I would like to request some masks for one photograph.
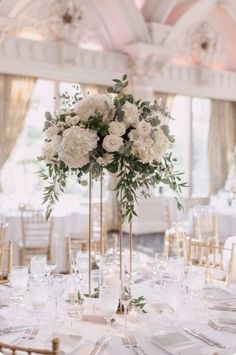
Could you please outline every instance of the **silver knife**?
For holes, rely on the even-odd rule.
[[[89,354],[90,355],[96,355],[97,352],[99,348],[105,339],[106,335],[105,335],[101,337],[96,341],[96,342],[93,348]]]
[[[208,340],[207,340],[201,336],[197,333],[195,331],[184,328],[183,330],[187,333],[191,335],[204,342],[210,346],[214,346],[214,344]]]
[[[107,347],[109,343],[109,342],[108,338],[106,341],[104,341],[98,353],[98,355],[102,355]]]
[[[198,334],[207,340],[211,342],[213,342],[211,343],[223,349],[224,349],[227,347],[221,343],[220,343],[217,341],[201,333]]]

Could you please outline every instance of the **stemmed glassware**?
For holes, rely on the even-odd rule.
[[[60,321],[58,311],[58,305],[59,301],[65,290],[65,280],[62,274],[53,274],[51,280],[51,291],[55,299],[55,305],[56,309],[55,316],[55,320],[56,324],[60,324]]]
[[[46,307],[48,299],[48,285],[47,281],[32,281],[30,287],[30,297],[32,306],[36,312],[37,313],[38,325],[44,324],[45,323],[41,322],[41,318],[42,310]]]
[[[12,301],[16,303],[16,307],[23,299],[27,289],[28,279],[29,281],[28,272],[28,267],[22,266],[17,266],[13,267],[9,275],[9,279],[12,287],[13,288],[13,292],[11,296]]]
[[[119,302],[119,289],[116,287],[101,287],[99,293],[99,302],[102,314],[105,319],[107,323],[107,330],[110,335],[111,329],[111,320],[115,314],[117,310]]]
[[[31,274],[35,280],[42,280],[47,274],[47,260],[45,255],[36,255],[31,258],[30,266],[30,270]]]
[[[83,301],[78,299],[70,302],[66,307],[66,312],[70,318],[71,320],[71,327],[72,331],[74,330],[74,326],[76,321],[80,321],[82,319],[84,307],[83,305]]]
[[[127,333],[127,322],[128,312],[128,308],[132,299],[131,284],[129,275],[126,273],[123,280],[121,282],[121,287],[120,300],[124,308],[125,327],[125,333]]]

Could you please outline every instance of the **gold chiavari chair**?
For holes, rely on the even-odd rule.
[[[218,217],[216,213],[215,212],[214,207],[210,206],[196,206],[193,210],[193,237],[194,239],[198,239],[207,243],[214,245],[219,245],[219,232]]]
[[[188,247],[188,264],[205,268],[206,272],[206,279],[207,283],[224,283],[226,287],[230,286],[231,282],[233,267],[235,248],[234,243],[230,249],[214,245],[210,245],[209,243],[205,243],[201,241],[189,238],[187,243]]]
[[[0,244],[1,244],[6,241],[7,231],[8,227],[9,227],[8,223],[0,223]]]
[[[45,254],[48,260],[51,260],[51,252],[52,234],[53,220],[52,216],[48,221],[46,221],[43,210],[22,210],[21,213],[22,239],[22,243],[20,243],[20,264],[24,265],[28,258],[33,255],[38,254]]]
[[[59,355],[60,351],[60,343],[58,338],[54,338],[53,340],[52,338],[51,350],[43,349],[32,348],[24,347],[19,345],[9,344],[1,342],[0,343],[0,350],[1,354],[5,355],[6,354],[10,354],[15,355],[25,353],[29,355],[35,354],[50,355]]]
[[[8,275],[12,268],[12,242],[10,241],[6,242],[5,242],[0,245],[0,283],[3,283],[8,281]]]
[[[69,273],[72,273],[72,265],[73,255],[77,252],[81,251],[85,251],[88,249],[84,248],[83,247],[83,240],[77,239],[73,239],[69,236],[68,238],[67,236],[67,251],[69,266]],[[99,241],[93,241],[92,239],[91,244],[91,246],[92,252],[97,253],[99,249],[98,242]],[[87,245],[87,239],[86,241],[86,247]]]
[[[184,226],[181,222],[177,222],[172,228],[166,230],[164,238],[163,255],[167,257],[171,256],[175,256],[179,258],[183,258],[187,261],[187,246],[186,241],[187,235],[185,231]]]

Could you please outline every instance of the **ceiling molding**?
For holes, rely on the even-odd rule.
[[[217,0],[199,0],[199,1],[188,9],[177,22],[172,28],[172,30],[165,40],[164,43],[165,46],[169,46],[172,45],[175,40],[188,29],[192,27],[195,24],[205,19],[208,13],[212,8],[214,6],[217,4]]]

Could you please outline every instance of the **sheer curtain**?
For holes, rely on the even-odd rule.
[[[175,95],[171,94],[165,93],[154,92],[154,99],[156,100],[160,100],[160,104],[162,108],[166,108],[169,111],[171,111],[172,106]]]
[[[107,91],[107,86],[91,84],[80,84],[81,90],[83,95],[85,96],[89,94],[99,94],[106,93]]]
[[[216,100],[212,100],[212,106],[210,123],[209,134],[209,147],[208,147],[210,178],[210,193],[213,194],[217,192],[221,188],[222,188],[226,180],[228,172],[228,159],[229,153],[231,153],[235,145],[236,141],[236,104],[233,102]]]
[[[16,142],[16,141],[20,134],[24,125],[25,118],[28,107],[35,84],[36,80],[35,78],[19,76],[14,76],[10,75],[0,74],[0,98],[1,96],[0,105],[0,171],[5,163],[8,159]],[[0,192],[1,190],[1,180],[0,182]]]

